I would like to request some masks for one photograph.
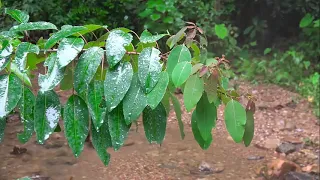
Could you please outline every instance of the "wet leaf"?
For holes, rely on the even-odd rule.
[[[6,125],[6,118],[0,118],[0,143],[1,143],[4,137],[4,132]]]
[[[147,102],[151,109],[155,109],[161,101],[162,100],[167,88],[169,81],[168,73],[165,71],[164,71],[160,73],[160,78],[158,82],[152,91],[148,94],[147,95]]]
[[[167,116],[165,108],[162,104],[161,102],[153,111],[150,107],[147,106],[144,110],[143,113],[143,123],[146,137],[149,143],[151,143],[155,142],[159,144],[161,144],[163,141],[165,134],[166,130]]]
[[[135,51],[140,52],[145,48],[150,47],[156,47],[156,43],[155,42],[151,43],[144,43],[140,42],[135,46],[137,46],[137,50]]]
[[[191,121],[192,130],[194,137],[202,149],[205,150],[209,148],[211,144],[212,140],[212,135],[210,134],[209,138],[206,140],[203,139],[200,133],[200,131],[198,127],[198,122],[197,124],[198,119],[197,112],[195,111],[193,111]]]
[[[200,100],[197,104],[195,111],[196,111],[197,121],[198,128],[202,137],[203,140],[207,141],[211,136],[211,132],[213,127],[215,127],[217,116],[217,110],[215,105],[210,103],[208,100],[207,94],[205,93],[204,92]]]
[[[104,94],[106,98],[106,102],[107,108],[109,112],[115,108],[121,102],[128,90],[129,90],[132,79],[133,74],[133,70],[131,65],[128,61],[124,63],[120,63],[114,70],[109,70],[106,75],[106,78],[104,82]]]
[[[109,130],[108,122],[107,120],[103,122],[98,131],[92,126],[91,130],[92,134],[92,143],[99,157],[105,166],[107,166],[109,163],[110,159],[110,155],[107,151],[107,148],[112,147],[112,142]]]
[[[65,136],[72,151],[75,157],[79,157],[82,151],[83,151],[84,143],[88,135],[89,131],[89,115],[87,106],[84,100],[82,100],[79,96],[75,95],[71,95],[73,96],[70,96],[65,105],[64,110],[63,116],[65,131]]]
[[[128,46],[131,42],[133,38],[132,35],[121,30],[115,30],[111,31],[106,41],[106,54],[108,62],[110,66],[110,68],[112,68],[122,59],[126,52],[125,46]]]
[[[62,39],[59,45],[57,53],[57,57],[58,65],[59,69],[60,69],[68,65],[71,61],[77,57],[77,56],[81,51],[84,45],[84,41],[80,38],[66,38]]]
[[[63,90],[69,90],[73,88],[73,83],[74,79],[73,74],[73,70],[72,68],[67,66],[65,72],[64,71],[64,76],[60,83],[60,89]]]
[[[188,48],[184,45],[179,45],[172,49],[172,50],[168,57],[167,64],[167,73],[168,71],[170,78],[174,69],[179,62],[185,62],[183,61],[190,62],[191,62],[191,54]]]
[[[122,147],[128,135],[129,130],[131,126],[131,124],[127,124],[124,118],[123,114],[122,104],[121,104],[118,106],[109,113],[108,118],[108,123],[110,135],[111,136],[113,149],[116,151],[120,149],[120,147]]]
[[[150,43],[155,42],[159,40],[163,37],[167,35],[168,34],[164,34],[152,35],[148,30],[144,30],[141,35],[140,37],[140,41],[143,43]]]
[[[26,65],[28,70],[33,70],[37,69],[37,64],[41,63],[41,62],[45,61],[46,58],[45,55],[41,54],[40,56],[40,54],[38,55],[34,53],[28,53],[27,56],[27,65]]]
[[[16,64],[15,63],[11,63],[10,67],[10,71],[16,75],[22,82],[30,87],[32,86],[30,79],[27,74],[28,73],[23,73],[20,71],[19,70]]]
[[[101,107],[100,105],[103,100],[104,87],[103,86],[103,81],[93,80],[89,85],[88,93],[87,97],[87,101],[90,115],[92,119],[93,124],[96,129],[96,131],[98,131],[100,126],[101,126],[104,121],[106,115],[106,111],[107,111],[106,107]]]
[[[160,77],[161,67],[162,69],[160,62],[159,63],[160,57],[160,52],[158,49],[152,48],[146,48],[144,49],[143,49],[139,56],[138,65],[138,72],[139,80],[146,93],[148,93],[154,88],[158,81]]]
[[[11,44],[7,43],[2,45],[2,49],[0,51],[0,71],[2,71],[5,67],[6,69],[6,67],[10,61],[10,55],[12,54],[13,48]]]
[[[77,93],[81,94],[85,92],[88,88],[88,86],[90,82],[93,78],[96,72],[98,67],[100,64],[103,57],[103,49],[102,49],[98,47],[93,47],[91,48],[90,48],[81,55],[75,69],[74,78],[74,87],[77,92]]]
[[[172,82],[174,83],[175,87],[179,87],[183,84],[184,84],[187,79],[188,79],[191,74],[192,70],[192,66],[190,62],[184,61],[178,63],[173,70],[172,75]]]
[[[55,33],[49,38],[45,44],[44,48],[47,49],[51,48],[52,47],[59,41],[62,39],[72,35],[79,32],[87,29],[86,27],[80,26],[64,26],[61,30]]]
[[[300,28],[302,28],[306,27],[311,24],[314,18],[310,13],[307,13],[301,20],[299,24]]]
[[[198,78],[200,77],[196,74],[195,75],[191,75],[187,81],[184,88],[183,99],[184,97],[184,103],[187,110],[189,112],[194,108],[200,99],[204,90],[204,83],[202,78]]]
[[[44,74],[39,74],[38,81],[38,83],[40,87],[40,91],[45,92],[43,91],[48,91],[53,89],[60,83],[64,76],[64,74],[65,68],[59,69],[58,65],[57,54],[58,53],[51,53],[49,57],[45,60],[44,65],[44,66],[48,67],[47,72],[47,74],[43,75]]]
[[[20,114],[21,119],[24,129],[24,131],[23,132],[18,134],[17,136],[19,140],[21,143],[25,143],[29,141],[30,137],[31,138],[34,131],[34,113],[35,97],[31,90],[26,87],[23,86],[22,89],[22,96],[19,102],[18,107]]]
[[[8,14],[9,15],[18,22],[21,23],[25,23],[29,21],[29,15],[26,13],[22,11],[15,9],[5,8],[5,14]]]
[[[33,53],[38,54],[40,50],[38,46],[27,42],[22,42],[22,43],[18,45],[16,52],[15,58],[13,62],[16,64],[19,70],[19,71],[24,72],[26,67],[27,61],[27,54],[29,53]]]
[[[36,135],[37,140],[39,144],[43,144],[49,137],[53,132],[58,124],[61,110],[61,104],[60,106],[59,96],[53,91],[49,91],[43,92],[39,91],[37,96],[36,99],[34,110],[34,124]]]
[[[244,133],[246,121],[246,112],[242,105],[238,102],[232,99],[227,103],[227,104],[225,108],[224,115],[225,119],[226,127],[229,133],[235,142],[238,143],[242,141]]]
[[[170,95],[174,109],[175,110],[176,118],[177,118],[180,132],[181,138],[184,139],[185,135],[184,130],[184,126],[181,115],[182,114],[181,110],[181,106],[179,101],[174,94],[170,93]]]
[[[217,78],[216,78],[212,75],[211,74],[208,78],[204,78],[204,89],[207,94],[209,102],[212,103],[212,102],[216,103],[218,100],[217,88],[218,82]]]
[[[2,119],[8,115],[17,105],[21,97],[21,88],[22,86],[20,80],[13,74],[8,75],[4,74],[2,75],[0,75],[0,119]]]
[[[144,109],[147,105],[147,98],[142,89],[140,84],[138,80],[137,74],[134,74],[132,80],[130,87],[128,91],[123,100],[123,110],[124,118],[126,123],[129,124],[133,121],[137,119],[139,119],[138,118]]]
[[[37,30],[45,30],[52,29],[56,30],[58,28],[53,24],[48,22],[44,22],[40,21],[41,22],[32,22],[22,23],[18,25],[14,26],[9,30],[13,32],[19,31],[22,32],[24,31]]]

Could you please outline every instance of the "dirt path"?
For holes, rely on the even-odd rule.
[[[42,146],[36,144],[34,139],[22,146],[18,141],[15,135],[23,129],[16,116],[12,117],[7,125],[4,142],[0,143],[0,180],[9,180],[27,176],[38,175],[55,180],[69,180],[72,176],[72,180],[85,179],[106,179],[110,180],[135,179],[238,179],[255,179],[256,175],[255,170],[274,158],[274,149],[266,150],[267,141],[277,139],[281,141],[289,137],[301,140],[307,137],[319,137],[319,126],[315,125],[317,120],[312,114],[305,100],[299,100],[297,95],[284,90],[276,86],[250,86],[246,83],[240,83],[240,91],[244,93],[249,91],[258,97],[255,129],[257,128],[252,146],[246,148],[241,144],[236,144],[229,139],[222,118],[222,106],[220,109],[217,127],[213,132],[213,143],[207,151],[202,150],[193,138],[190,126],[190,114],[183,113],[186,137],[182,141],[173,111],[168,120],[166,137],[161,147],[157,145],[150,145],[145,138],[142,125],[139,126],[138,132],[135,132],[135,126],[132,126],[126,145],[117,152],[110,149],[111,159],[109,167],[104,167],[93,148],[87,144],[79,159],[74,158],[68,146],[62,133],[56,133]],[[217,171],[212,174],[200,173],[198,169],[200,162],[205,162]],[[27,149],[27,152],[20,155],[9,154],[16,145]],[[254,157],[265,157],[258,160],[248,160]],[[66,100],[67,94],[62,94],[62,101]],[[297,103],[291,101],[298,99]]]

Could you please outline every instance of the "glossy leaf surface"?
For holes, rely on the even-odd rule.
[[[171,100],[173,105],[177,120],[178,120],[178,122],[181,138],[184,139],[185,135],[184,130],[184,126],[181,115],[182,115],[180,102],[179,101],[174,94],[170,93]]]
[[[128,62],[124,62],[126,63],[121,63],[113,70],[109,70],[106,74],[106,78],[104,84],[104,96],[105,94],[107,108],[109,112],[115,108],[122,100],[126,94],[130,87],[131,81],[132,81],[133,71],[131,64]]]
[[[245,128],[246,120],[246,112],[242,105],[238,102],[232,99],[227,103],[227,104],[225,108],[224,115],[225,119],[226,127],[229,133],[235,142],[237,143],[241,142],[243,137]]]
[[[166,111],[161,102],[155,109],[151,109],[150,107],[146,107],[143,112],[143,122],[145,134],[148,141],[150,143],[157,142],[155,143],[161,144],[164,138],[166,130],[167,116]]]
[[[191,74],[192,70],[192,66],[190,62],[184,61],[178,63],[173,70],[172,75],[172,82],[174,83],[175,87],[179,87],[188,79]]]
[[[167,72],[166,71],[162,71],[160,74],[160,77],[158,82],[154,88],[151,92],[147,94],[147,102],[151,109],[155,109],[159,104],[163,98],[164,95],[166,91],[169,81],[169,77]]]
[[[62,39],[59,45],[57,53],[57,57],[58,65],[59,69],[60,69],[68,65],[71,61],[77,57],[77,56],[81,51],[84,45],[84,43],[83,39],[79,38],[65,38],[63,39]]]
[[[38,54],[40,50],[38,46],[27,42],[22,42],[22,43],[18,45],[17,49],[15,54],[16,54],[14,61],[13,61],[17,66],[19,70],[19,71],[24,72],[25,68],[26,68],[27,60],[27,54],[29,53],[33,53]]]
[[[102,105],[100,104],[104,104],[103,96],[104,90],[104,86],[102,81],[94,80],[89,85],[88,93],[87,95],[87,99],[89,111],[89,113],[92,119],[93,124],[96,130],[97,131],[98,131],[100,126],[101,126],[104,121],[106,114],[107,109],[106,109],[105,105],[100,106]]]
[[[131,126],[131,124],[128,125],[125,120],[123,115],[123,111],[121,105],[123,104],[121,104],[118,106],[109,113],[108,118],[108,123],[110,135],[111,136],[113,149],[116,151],[120,149],[120,147],[122,147],[128,135],[129,130]]]
[[[128,46],[131,42],[133,38],[132,35],[121,30],[114,30],[112,31],[111,31],[106,41],[106,52],[107,60],[111,68],[112,68],[122,59],[126,52],[125,46]]]
[[[34,113],[35,97],[31,90],[26,87],[23,87],[22,90],[22,96],[19,102],[18,107],[20,114],[22,125],[23,123],[24,130],[23,132],[18,134],[17,136],[19,140],[21,143],[25,143],[29,141],[30,137],[31,138],[34,131]]]
[[[88,88],[88,86],[90,82],[93,78],[97,70],[97,69],[100,64],[103,57],[103,49],[96,47],[92,47],[83,53],[80,57],[75,69],[74,78],[74,87],[76,91],[80,94],[84,93]]]
[[[89,131],[89,115],[87,106],[84,100],[82,100],[79,96],[75,95],[71,95],[73,96],[70,96],[64,108],[64,112],[63,116],[65,131],[65,135],[69,145],[75,157],[79,157],[79,156],[83,150],[85,140],[88,135]]]
[[[37,141],[39,144],[43,144],[49,137],[52,134],[56,127],[58,123],[60,115],[61,109],[60,101],[59,100],[59,96],[53,91],[49,91],[43,92],[39,91],[37,96],[36,99],[34,110],[34,124],[36,135]]]
[[[22,23],[18,25],[14,26],[9,30],[12,31],[21,31],[19,32],[34,30],[47,30],[52,29],[56,30],[57,28],[54,24],[47,22],[28,22],[26,23]]]
[[[160,62],[159,63],[160,57],[160,52],[158,49],[152,48],[146,48],[144,49],[143,49],[139,56],[138,61],[138,72],[139,80],[146,93],[149,93],[154,87],[157,83],[160,77],[161,67],[162,69]]]
[[[0,119],[2,119],[6,117],[17,105],[21,97],[21,90],[22,86],[20,80],[13,74],[8,75],[4,74],[2,75],[0,75]]]
[[[201,148],[205,150],[209,148],[211,144],[212,140],[212,135],[210,134],[209,138],[206,140],[203,139],[200,133],[200,131],[198,127],[198,122],[197,124],[198,119],[197,112],[195,111],[193,111],[191,121],[191,125],[193,134],[196,141],[197,141]]]
[[[129,89],[123,100],[123,110],[124,118],[126,123],[129,124],[133,121],[137,119],[140,115],[144,109],[147,105],[147,97],[143,91],[139,82],[138,79],[137,74],[133,75],[132,81]]]
[[[165,34],[152,35],[148,30],[144,30],[141,35],[140,37],[140,41],[143,43],[150,43],[155,42],[162,38],[163,37],[167,35]]]
[[[195,75],[191,75],[187,81],[184,88],[183,99],[184,97],[184,103],[187,110],[189,112],[194,108],[200,99],[204,90],[204,83],[202,78],[198,78],[200,77],[196,74]]]
[[[171,78],[171,75],[176,65],[180,62],[187,61],[185,62],[190,62],[191,60],[191,54],[188,48],[184,45],[179,45],[172,49],[172,50],[169,55],[167,65],[167,71]]]
[[[18,22],[21,23],[25,23],[29,21],[29,15],[26,13],[22,11],[15,9],[5,8],[5,14],[8,14],[9,15]]]

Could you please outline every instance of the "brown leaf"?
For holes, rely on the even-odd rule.
[[[189,29],[194,29],[196,27],[194,26],[185,26]]]
[[[198,33],[204,34],[204,31],[199,27],[197,27],[197,30],[200,32]]]
[[[253,100],[252,102],[251,98],[248,102],[246,107],[246,111],[251,111],[255,112],[255,104]]]
[[[193,29],[189,31],[187,35],[187,38],[191,39],[195,39],[194,38],[196,35],[196,29]]]
[[[195,23],[191,22],[186,22],[186,24],[194,25],[195,27]]]
[[[201,77],[205,75],[208,71],[208,67],[207,66],[203,66],[200,71],[199,73],[199,77]]]

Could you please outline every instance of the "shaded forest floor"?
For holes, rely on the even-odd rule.
[[[285,90],[275,85],[251,85],[245,82],[241,82],[239,88],[241,93],[251,93],[258,99],[255,117],[255,136],[251,146],[247,148],[242,144],[237,144],[233,142],[226,131],[223,119],[223,105],[219,109],[219,114],[217,126],[213,131],[213,143],[207,151],[202,150],[193,138],[190,123],[191,114],[184,111],[183,118],[185,125],[185,139],[181,140],[177,122],[174,112],[170,113],[167,126],[167,132],[162,146],[149,144],[145,138],[141,119],[136,133],[136,126],[132,126],[126,145],[116,152],[111,149],[108,150],[111,155],[111,160],[108,167],[104,167],[93,148],[87,143],[79,159],[74,158],[62,132],[53,134],[43,146],[36,144],[34,138],[27,143],[23,145],[18,142],[16,134],[23,129],[20,123],[18,116],[14,115],[9,119],[5,133],[4,142],[0,144],[0,180],[9,180],[27,176],[39,176],[43,179],[57,180],[100,179],[120,180],[125,179],[219,179],[262,179],[273,172],[263,172],[263,167],[273,168],[270,162],[281,159],[295,163],[301,171],[305,171],[316,174],[319,167],[319,125],[316,117],[312,114],[312,110],[306,100],[301,98],[296,94]],[[26,152],[11,153],[15,147],[26,148]],[[62,103],[66,101],[70,93],[60,94]],[[182,95],[178,95],[181,101],[182,103]],[[290,147],[295,149],[287,152]],[[317,168],[305,169],[312,166]]]

